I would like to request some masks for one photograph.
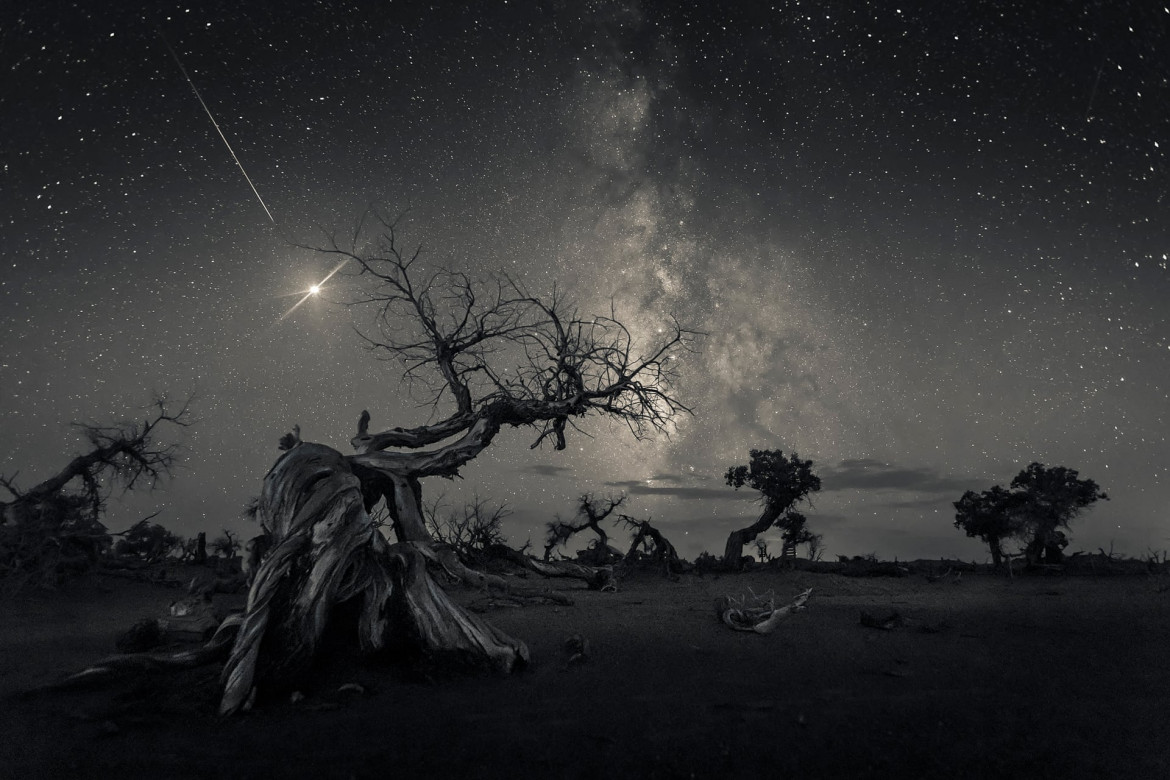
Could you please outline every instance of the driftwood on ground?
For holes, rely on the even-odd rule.
[[[715,600],[715,611],[718,618],[732,630],[770,634],[783,619],[797,612],[804,610],[812,592],[812,587],[799,594],[793,601],[785,605],[776,606],[774,597],[769,594],[736,597],[722,596]]]

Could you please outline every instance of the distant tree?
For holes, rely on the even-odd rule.
[[[463,506],[461,510],[441,513],[441,504],[437,502],[424,506],[428,528],[436,542],[451,547],[462,560],[469,564],[474,563],[495,545],[503,545],[506,540],[501,527],[502,521],[512,513],[505,503],[492,508],[486,500],[475,495],[471,501]]]
[[[164,440],[159,433],[169,427],[185,428],[191,424],[190,397],[176,409],[164,396],[157,396],[150,407],[152,413],[143,420],[110,425],[94,423],[74,423],[91,449],[74,457],[58,473],[26,490],[17,486],[14,476],[0,478],[0,485],[12,496],[9,501],[0,501],[0,579],[6,580],[10,589],[48,579],[58,579],[68,570],[80,570],[88,560],[91,564],[111,545],[111,538],[102,520],[108,498],[117,490],[153,489],[170,476],[178,454],[175,440]]]
[[[631,545],[622,560],[622,566],[627,568],[644,559],[662,564],[665,576],[677,580],[677,573],[691,570],[691,566],[680,559],[672,543],[647,520],[640,520],[623,514],[619,516],[619,520],[632,534]]]
[[[821,490],[821,479],[812,472],[813,461],[800,459],[796,453],[786,456],[779,450],[751,450],[749,464],[729,468],[725,476],[727,484],[736,489],[746,485],[760,492],[764,509],[758,520],[749,527],[731,532],[726,544],[723,561],[727,566],[737,566],[743,554],[743,546],[771,528],[800,501],[808,501],[810,494]],[[798,523],[799,528],[803,529],[803,523]]]
[[[1091,479],[1080,479],[1076,470],[1061,466],[1049,467],[1033,462],[1012,480],[1009,491],[997,485],[979,495],[969,490],[955,504],[955,525],[972,537],[979,538],[989,545],[994,565],[1000,567],[1004,556],[1002,545],[1009,538],[1018,538],[1025,542],[1025,554],[1029,563],[1055,564],[1063,561],[1063,549],[1069,542],[1063,530],[1069,529],[1071,521],[1083,510],[1099,500],[1108,500],[1108,495]]]
[[[811,538],[806,541],[807,547],[807,553],[809,561],[821,561],[824,552],[823,535],[819,534],[811,534]]]
[[[558,518],[548,523],[544,559],[549,560],[553,551],[566,543],[577,533],[587,530],[593,531],[597,536],[582,556],[597,565],[604,565],[610,562],[611,556],[608,533],[600,524],[627,501],[626,494],[601,499],[588,492],[579,497],[576,514],[577,522],[564,521]]]
[[[812,533],[807,527],[807,518],[801,513],[790,509],[783,517],[776,521],[776,527],[781,528],[782,552],[782,558],[795,557],[797,548],[801,545],[808,545],[810,549],[809,556],[811,560],[815,555],[815,548],[819,546],[820,536]]]
[[[202,566],[206,561],[207,557],[206,552],[206,536],[205,532],[198,532],[196,535],[188,538],[180,537],[181,541],[178,548],[179,552],[178,559],[184,563],[194,563]]]
[[[954,525],[973,538],[978,538],[988,545],[995,568],[1002,568],[1004,552],[1002,545],[1007,539],[1019,535],[1023,526],[1021,515],[1021,497],[997,485],[979,494],[967,490],[959,501],[952,503],[956,510]]]
[[[1047,467],[1034,461],[1013,479],[1011,486],[1019,494],[1028,537],[1026,552],[1029,562],[1059,563],[1063,558],[1063,548],[1068,545],[1067,536],[1060,529],[1069,529],[1071,521],[1085,508],[1100,500],[1110,499],[1092,479],[1079,479],[1079,471],[1061,466]]]
[[[222,535],[214,539],[210,544],[212,551],[217,555],[229,559],[235,556],[240,550],[242,546],[238,534],[228,529],[223,529]]]
[[[183,549],[184,540],[161,525],[149,522],[150,518],[146,518],[117,536],[122,537],[114,544],[114,553],[120,556],[130,556],[151,563],[164,559],[177,549]]]

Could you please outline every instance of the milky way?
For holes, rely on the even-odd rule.
[[[159,520],[181,532],[249,527],[239,516],[294,422],[308,439],[346,449],[362,408],[381,426],[419,424],[427,416],[406,397],[392,365],[373,360],[353,334],[373,313],[336,305],[347,296],[341,275],[282,317],[337,261],[296,247],[349,227],[370,203],[407,213],[402,230],[432,264],[515,275],[533,290],[565,289],[583,311],[608,312],[611,300],[638,338],[652,338],[671,315],[705,334],[698,354],[681,356],[681,394],[694,411],[669,436],[635,443],[622,427],[595,420],[560,453],[527,450],[534,436],[512,430],[464,471],[464,481],[425,486],[455,503],[473,491],[516,508],[509,529],[519,544],[581,492],[628,491],[632,514],[655,517],[685,555],[713,549],[756,509],[720,479],[754,447],[793,449],[818,464],[825,488],[807,514],[831,554],[986,556],[952,527],[952,500],[1006,481],[1031,461],[1070,466],[1099,482],[1113,498],[1074,524],[1072,550],[1114,545],[1134,555],[1170,546],[1167,422],[1170,87],[1165,70],[1170,11],[1156,3],[1072,4],[999,10],[964,4],[809,3],[755,4],[520,3],[467,9],[411,3],[287,3],[281,9],[122,3],[103,11],[50,2],[8,12],[0,47],[2,162],[0,471],[30,485],[82,447],[68,421],[126,417],[158,390],[199,393],[200,424],[188,432],[186,465],[166,492],[113,504],[109,524],[118,529],[161,506]],[[166,51],[162,31],[269,204],[262,209]]]

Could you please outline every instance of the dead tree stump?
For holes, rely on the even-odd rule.
[[[272,546],[257,570],[237,637],[221,678],[224,688],[219,713],[227,715],[245,708],[257,693],[291,686],[309,670],[337,605],[348,602],[356,606],[359,617],[355,642],[366,652],[406,644],[421,653],[439,660],[509,672],[528,660],[528,651],[523,642],[507,636],[455,603],[429,575],[427,561],[438,561],[434,551],[422,543],[388,544],[364,509],[361,484],[342,454],[324,445],[305,443],[291,448],[277,461],[265,479],[257,519],[272,532]]]

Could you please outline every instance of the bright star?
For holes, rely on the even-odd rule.
[[[310,297],[319,295],[324,284],[331,278],[341,270],[344,265],[348,262],[349,258],[343,260],[319,283],[311,285],[298,301],[280,317],[281,321],[287,317],[300,306]]]

